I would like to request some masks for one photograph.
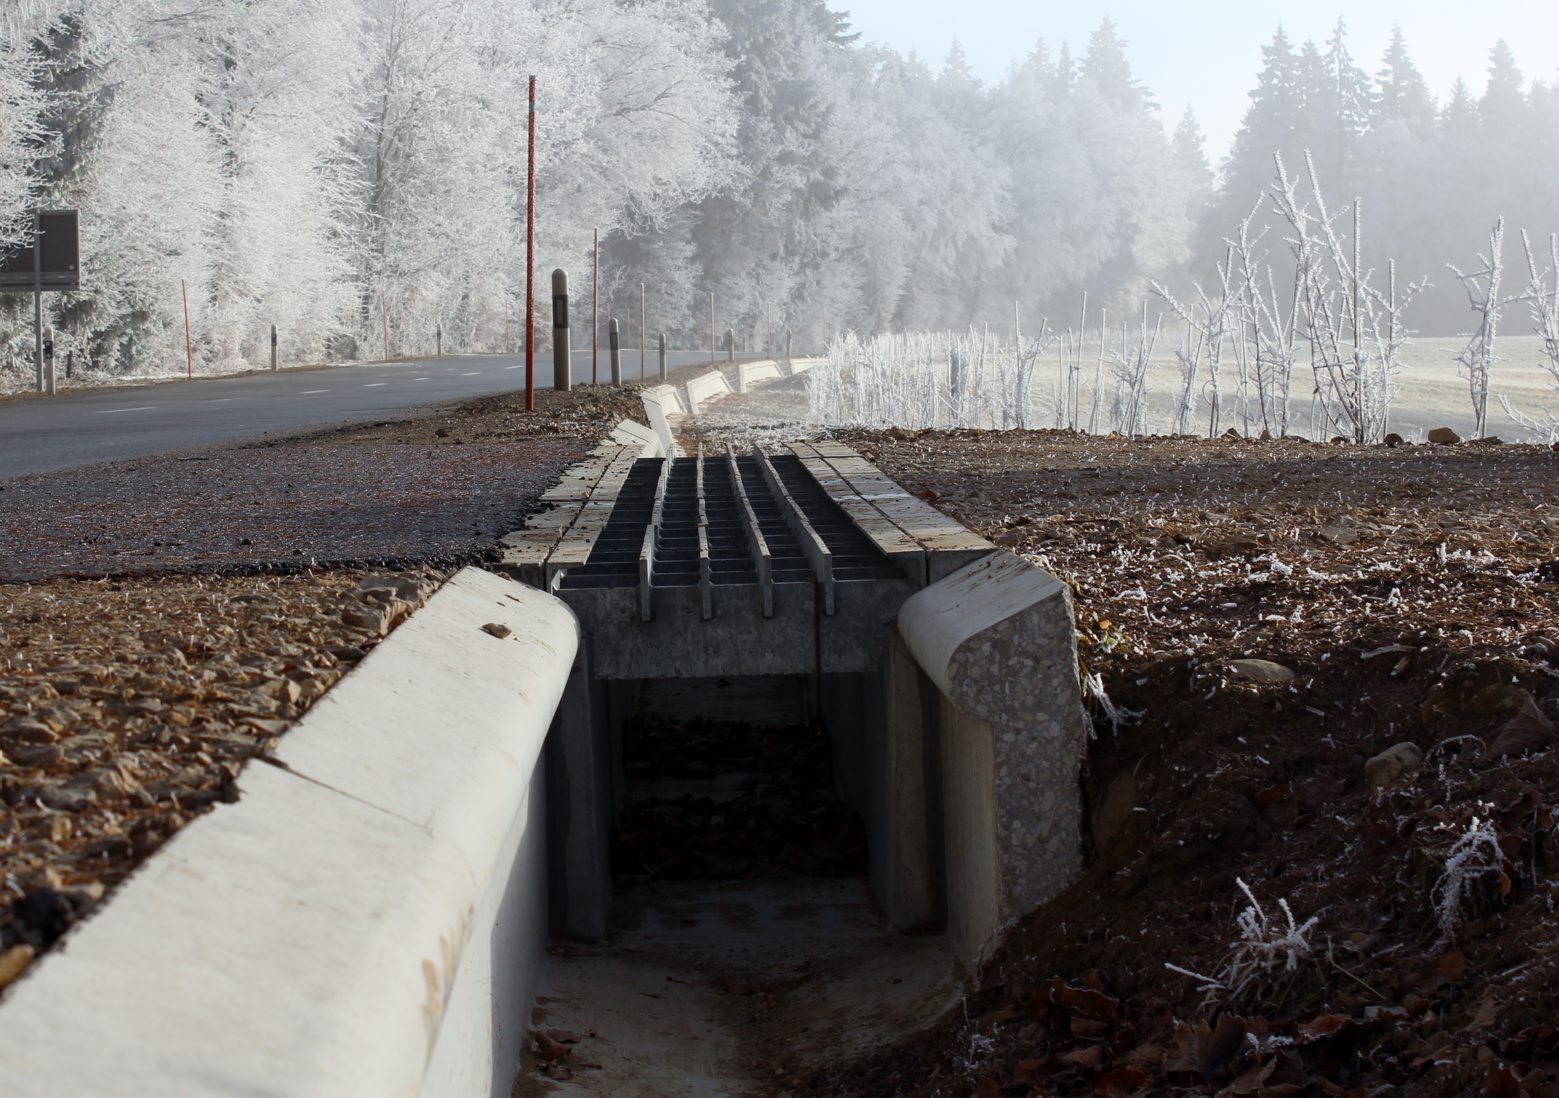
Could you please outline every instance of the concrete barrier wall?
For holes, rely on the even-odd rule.
[[[578,624],[561,601],[486,572],[466,568],[316,704],[282,741],[273,766],[257,760],[241,774],[239,803],[220,807],[186,827],[0,1001],[0,1077],[7,1095],[341,1098],[507,1096],[516,1072],[546,928],[544,785],[538,761],[578,647]]]
[[[664,456],[680,456],[681,452],[675,438],[673,418],[682,416],[685,411],[675,388],[669,385],[660,385],[642,389],[640,395],[650,427],[660,441]]]
[[[943,899],[950,937],[959,955],[973,962],[1004,923],[1050,900],[1075,878],[1081,867],[1081,804],[1078,780],[1085,742],[1070,590],[1049,574],[1011,553],[997,552],[964,567],[910,597],[899,612],[898,631],[915,663],[934,689],[929,703],[902,685],[891,698],[888,734],[898,747],[883,754],[888,765],[897,760],[898,802],[912,807],[917,798],[912,779],[917,751],[927,755],[928,788],[917,797],[939,807],[941,859],[932,854],[916,865],[914,844],[919,843],[913,811],[897,812],[899,847],[886,862],[897,876],[878,880],[878,892],[889,915],[936,909]],[[917,888],[937,890],[940,860],[944,896],[926,895]]]
[[[778,361],[757,361],[759,362],[743,363],[737,367],[737,392],[746,392],[750,386],[771,380],[780,379],[783,375]]]
[[[703,403],[717,396],[729,394],[732,390],[724,374],[718,369],[688,380],[685,385],[689,414],[699,414]]]
[[[641,457],[646,458],[661,457],[666,455],[666,446],[657,431],[650,427],[629,419],[622,419],[609,436],[610,440],[616,444],[637,448]]]

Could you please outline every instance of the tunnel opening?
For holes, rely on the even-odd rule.
[[[623,789],[617,821],[611,832],[610,862],[616,892],[665,880],[735,880],[799,877],[864,877],[867,871],[867,839],[863,820],[839,795],[833,749],[820,718],[808,712],[808,684],[799,677],[654,680],[641,685],[637,707],[622,729]]]

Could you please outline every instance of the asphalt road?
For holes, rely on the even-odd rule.
[[[303,369],[142,386],[66,391],[52,399],[33,397],[0,401],[0,480],[108,461],[255,438],[268,433],[383,418],[428,404],[524,389],[523,359],[515,356],[482,355]],[[670,352],[667,363],[672,368],[708,362],[708,352]],[[591,357],[588,351],[573,355],[572,372],[576,384],[590,381]],[[535,385],[539,388],[552,386],[551,353],[537,357]],[[625,380],[638,380],[639,355],[636,348],[621,355]],[[603,378],[610,376],[605,351],[599,357]],[[647,367],[656,370],[655,354],[651,350]]]

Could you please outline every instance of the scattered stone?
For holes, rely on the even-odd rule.
[[[1410,740],[1393,745],[1364,763],[1365,775],[1372,788],[1383,788],[1393,784],[1402,777],[1414,774],[1422,770],[1424,760],[1422,750]]]
[[[1290,668],[1268,660],[1252,658],[1231,661],[1227,667],[1236,676],[1250,681],[1267,684],[1284,684],[1292,682],[1298,678],[1297,674]]]
[[[341,614],[341,619],[345,624],[383,636],[387,633],[390,622],[390,615],[387,609],[370,606],[355,606],[344,609]]]
[[[1428,432],[1427,439],[1431,444],[1440,445],[1456,445],[1462,441],[1460,436],[1453,430],[1447,427],[1437,427]]]
[[[512,634],[512,630],[507,626],[500,623],[488,623],[481,626],[482,631],[500,640],[508,638]]]
[[[9,757],[15,765],[27,768],[40,768],[50,766],[63,758],[64,752],[56,743],[16,744],[8,750]]]
[[[1359,532],[1352,527],[1341,525],[1329,525],[1319,529],[1316,536],[1321,540],[1340,547],[1344,547],[1353,543],[1358,540]]]
[[[21,744],[52,744],[60,738],[58,732],[42,721],[29,717],[15,717],[0,725],[0,734],[4,734]]]
[[[300,701],[302,692],[300,685],[288,677],[271,681],[261,688],[262,692],[285,705],[295,705]]]
[[[1403,445],[1405,441],[1403,437],[1399,434],[1393,432],[1387,434],[1383,441],[1386,446],[1392,448]]]
[[[1489,755],[1495,758],[1521,755],[1531,751],[1544,749],[1552,745],[1555,735],[1555,724],[1545,715],[1531,696],[1527,696],[1522,709],[1505,724],[1489,748]]]
[[[398,599],[409,604],[416,605],[422,601],[422,585],[418,579],[411,576],[390,574],[367,577],[357,584],[356,591],[365,598],[376,598],[380,601]]]

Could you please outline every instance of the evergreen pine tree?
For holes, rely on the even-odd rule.
[[[1427,137],[1434,127],[1435,104],[1423,77],[1409,56],[1403,29],[1398,25],[1393,28],[1392,37],[1377,76],[1377,90],[1373,101],[1372,127],[1393,122],[1405,123],[1419,137]]]

